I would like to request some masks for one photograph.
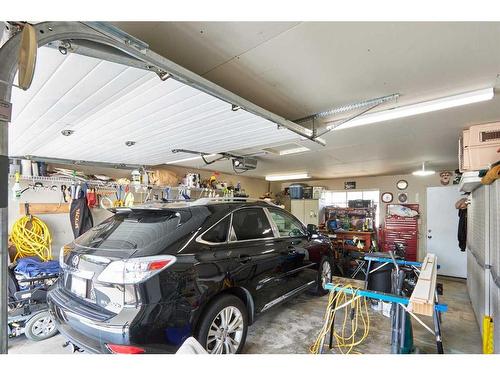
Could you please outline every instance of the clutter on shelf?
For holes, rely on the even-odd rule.
[[[340,231],[374,231],[374,228],[376,220],[376,206],[371,201],[368,207],[357,208],[353,207],[349,207],[325,206],[325,221],[327,230],[331,232]]]

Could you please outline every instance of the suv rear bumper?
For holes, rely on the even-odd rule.
[[[47,299],[50,312],[54,318],[57,327],[61,334],[71,343],[89,353],[111,353],[106,344],[130,345],[142,348],[147,353],[175,353],[181,343],[170,343],[165,338],[164,330],[160,328],[150,328],[156,326],[155,321],[149,322],[147,318],[149,310],[157,310],[161,305],[151,305],[139,307],[124,307],[120,313],[116,314],[109,313],[109,315],[102,311],[96,311],[74,297],[71,296],[57,284],[48,292]],[[175,310],[172,305],[161,304],[162,310]],[[171,329],[185,331],[180,327],[186,327],[185,323],[179,322],[179,328],[171,327]],[[183,334],[186,338],[192,335],[190,331]],[[135,336],[130,334],[135,331]],[[151,337],[157,338],[151,341]],[[132,326],[136,322],[136,327]]]
[[[89,318],[89,314],[84,304],[78,302],[77,300],[68,298],[67,294],[58,287],[55,287],[48,293],[47,302],[49,306],[49,310],[55,321],[58,329],[71,343],[90,353],[111,353],[105,345],[106,343],[121,344],[126,344],[129,342],[127,321],[118,315],[109,316],[95,313]],[[137,309],[132,309],[136,311],[132,315],[136,315]]]

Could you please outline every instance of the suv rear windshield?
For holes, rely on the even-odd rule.
[[[170,244],[177,239],[176,230],[191,217],[190,211],[186,210],[171,211],[171,210],[133,210],[129,211],[117,213],[91,229],[81,236],[75,239],[75,244],[81,247],[108,250],[129,250],[134,252],[139,250],[143,253],[154,254],[164,249]]]

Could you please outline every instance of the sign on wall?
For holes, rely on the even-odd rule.
[[[349,190],[356,189],[356,182],[354,181],[348,181],[344,182],[344,188],[345,190]]]

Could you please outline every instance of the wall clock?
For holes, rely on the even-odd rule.
[[[382,202],[385,203],[391,203],[393,200],[393,194],[389,192],[384,192],[381,197]]]
[[[403,192],[398,194],[398,201],[401,203],[406,203],[408,199],[408,197],[407,193]]]
[[[405,190],[408,186],[408,182],[405,180],[399,180],[396,185],[399,190]]]

